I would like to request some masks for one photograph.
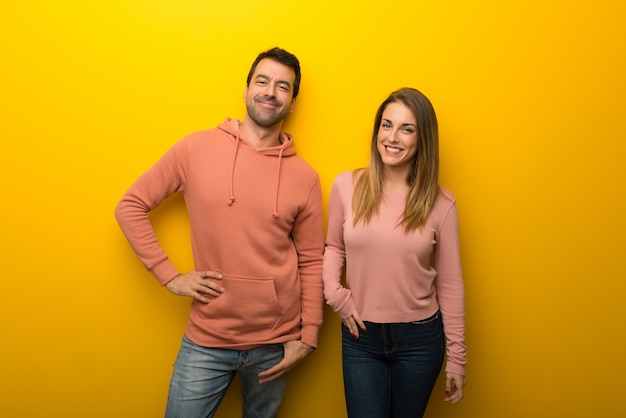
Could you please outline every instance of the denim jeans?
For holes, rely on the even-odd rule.
[[[266,418],[275,417],[285,391],[287,375],[273,381],[260,384],[258,374],[272,367],[284,358],[283,344],[272,344],[249,350],[235,350],[201,347],[183,337],[182,345],[177,358],[171,380],[165,418],[212,418],[237,372],[241,375],[243,402],[242,417],[247,418]]]
[[[411,418],[422,417],[442,366],[445,352],[445,342],[441,314],[438,312],[430,318],[410,323],[393,323],[385,324],[365,322],[367,332],[360,332],[358,340],[351,336],[346,327],[342,325],[342,348],[344,385],[348,415],[351,418]]]

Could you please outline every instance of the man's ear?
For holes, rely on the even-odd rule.
[[[293,98],[289,106],[289,113],[293,112],[294,109],[296,104],[296,100],[297,99]]]

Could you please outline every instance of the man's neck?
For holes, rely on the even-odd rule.
[[[282,126],[282,122],[268,128],[259,126],[246,116],[240,124],[240,131],[245,139],[256,149],[278,146],[281,144],[280,139],[280,134]]]

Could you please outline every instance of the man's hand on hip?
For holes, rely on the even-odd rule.
[[[177,295],[186,296],[190,296],[202,303],[208,303],[215,298],[221,295],[224,291],[221,282],[222,277],[221,273],[210,271],[197,271],[193,270],[184,274],[180,274],[166,284],[165,287],[171,292]]]

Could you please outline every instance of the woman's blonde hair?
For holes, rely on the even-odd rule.
[[[383,191],[384,179],[384,165],[377,146],[379,131],[383,113],[387,106],[391,103],[402,103],[411,110],[417,120],[417,152],[413,163],[407,177],[407,183],[410,187],[406,198],[404,213],[398,223],[407,233],[421,228],[425,223],[432,209],[439,190],[438,180],[439,162],[438,139],[438,126],[435,111],[429,99],[415,88],[402,88],[392,93],[379,107],[375,119],[370,152],[370,164],[367,168],[354,171],[355,185],[353,198],[354,226],[359,222],[369,223],[374,214],[378,213]]]

